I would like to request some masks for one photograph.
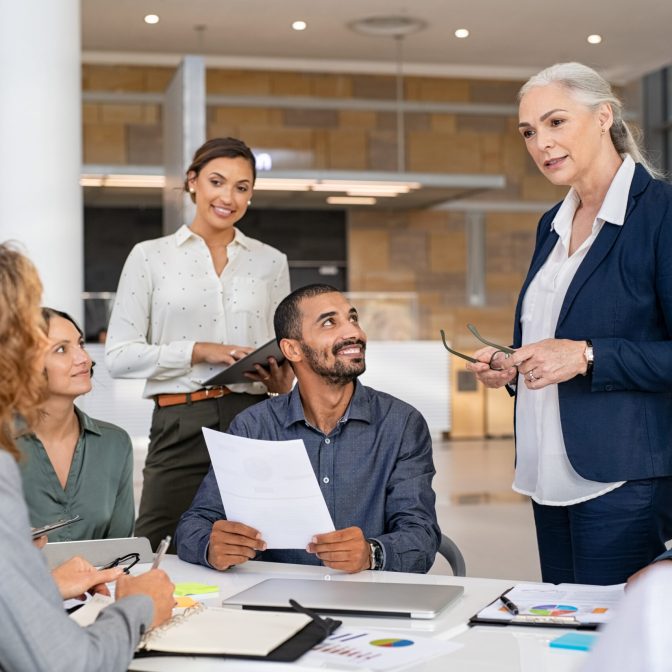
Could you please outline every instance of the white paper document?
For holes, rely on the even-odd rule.
[[[270,441],[249,439],[203,428],[204,434],[227,519],[248,525],[260,531],[269,549],[304,549],[314,535],[334,531],[335,528],[302,440]]]
[[[70,618],[76,622],[82,627],[87,627],[95,622],[100,612],[109,605],[114,603],[113,597],[104,595],[97,593],[90,598],[88,602],[75,611],[70,614]]]
[[[317,668],[323,667],[380,671],[400,669],[436,657],[449,654],[463,647],[463,644],[421,637],[414,634],[410,637],[398,633],[392,633],[381,630],[348,628],[342,626],[336,632],[314,647],[297,662],[298,666]],[[452,669],[447,664],[446,669]]]
[[[624,584],[606,586],[571,584],[520,583],[505,594],[520,609],[520,617],[542,619],[565,618],[575,620],[580,623],[606,623],[613,615],[624,594]],[[499,600],[495,601],[480,611],[477,616],[482,619],[499,620],[509,622],[514,618]]]

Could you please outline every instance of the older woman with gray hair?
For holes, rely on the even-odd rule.
[[[516,464],[514,490],[532,498],[543,579],[547,581],[604,584],[620,583],[663,551],[665,541],[672,536],[672,190],[645,161],[623,117],[621,104],[600,74],[578,62],[553,65],[530,79],[519,93],[519,132],[539,171],[553,184],[571,187],[565,199],[540,218],[532,261],[516,307],[513,344],[516,350],[509,358],[486,347],[476,353],[480,363],[468,366],[489,387],[509,386],[515,390]]]

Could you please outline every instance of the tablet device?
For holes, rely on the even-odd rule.
[[[289,599],[294,599],[302,605],[320,613],[334,613],[381,616],[396,616],[420,619],[430,619],[436,617],[443,609],[462,595],[464,591],[463,586],[445,585],[392,583],[377,583],[292,579],[268,579],[224,600],[222,606],[236,606],[247,609],[290,611]]]
[[[74,556],[81,556],[93,565],[99,568],[124,555],[137,553],[141,564],[151,564],[154,556],[149,540],[144,537],[132,537],[128,538],[113,538],[60,542],[49,542],[42,551],[50,570]]]
[[[279,347],[275,338],[250,353],[233,364],[221,370],[205,382],[205,386],[223,386],[227,385],[252,382],[243,375],[247,372],[256,373],[255,364],[258,364],[268,369],[268,357],[273,357],[277,360],[278,364],[282,364],[284,357]]]
[[[31,532],[32,536],[32,539],[36,539],[57,529],[59,529],[77,521],[81,519],[79,515],[75,515],[74,517],[67,519],[62,519],[38,528],[32,528]]]

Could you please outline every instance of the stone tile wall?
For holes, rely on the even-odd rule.
[[[455,212],[358,210],[350,212],[348,228],[348,281],[351,292],[417,292],[419,307],[415,326],[397,305],[383,325],[398,338],[407,332],[425,339],[435,339],[442,328],[456,347],[472,350],[478,346],[464,325],[474,321],[484,335],[501,342],[510,343],[515,299],[530,261],[538,214],[487,213],[486,220],[486,307],[469,307],[466,298],[467,235],[464,214]],[[397,170],[396,114],[378,111],[224,107],[210,106],[207,112],[208,136],[233,135],[258,148],[301,151],[302,167],[348,170]],[[405,115],[406,170],[420,172],[505,174],[507,188],[481,196],[486,200],[556,202],[566,192],[549,184],[531,163],[517,129],[517,116],[419,113]],[[159,105],[128,105],[85,103],[83,111],[84,159],[86,163],[155,164],[161,163],[161,111]],[[303,96],[395,100],[395,78],[385,76],[207,70],[207,92],[213,95]],[[405,99],[418,101],[514,105],[519,82],[408,77],[405,82]],[[159,92],[165,89],[174,71],[170,68],[85,66],[83,72],[84,91]],[[453,410],[466,421],[455,426],[463,435],[482,435],[486,430],[487,414],[496,415],[499,402],[479,391],[472,399],[455,394]],[[461,416],[463,408],[472,410]]]

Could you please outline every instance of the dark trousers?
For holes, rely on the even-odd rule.
[[[546,506],[532,502],[533,506],[543,581],[553,583],[579,583],[605,585],[622,583],[631,575],[648,564],[665,549],[664,543],[672,537],[672,477],[630,481],[602,496],[571,506]]]
[[[135,535],[148,537],[154,550],[165,536],[169,534],[173,536],[180,517],[189,507],[210,465],[210,460],[201,429],[207,427],[224,432],[235,416],[248,407],[264,399],[265,395],[232,394],[221,398],[165,407],[154,406],[148,452],[143,473],[143,486],[139,509],[139,515],[135,528]]]

